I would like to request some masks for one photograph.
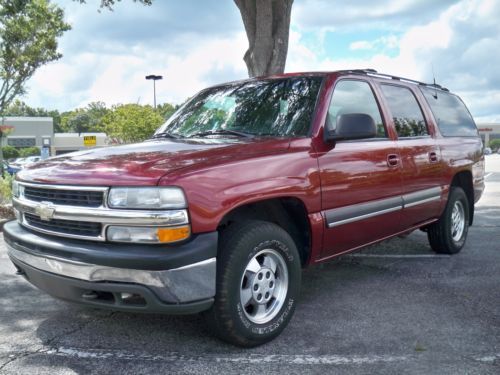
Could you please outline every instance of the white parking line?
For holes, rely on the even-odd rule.
[[[423,258],[449,258],[450,256],[451,255],[439,254],[350,254],[349,257],[378,258],[398,258],[402,259]]]
[[[492,172],[489,173],[484,176],[484,180],[485,180],[494,173]]]
[[[193,356],[174,353],[159,355],[143,354],[117,350],[84,349],[62,347],[53,349],[44,352],[44,354],[85,359],[112,359],[136,361],[139,360],[145,361],[176,362],[180,361],[187,362],[205,362],[228,363],[255,364],[274,364],[319,365],[346,365],[351,364],[358,365],[380,363],[401,362],[409,360],[412,356],[376,355],[321,355],[317,356],[311,355],[275,355],[253,354],[243,355],[239,354],[231,355],[217,355],[219,354]]]
[[[474,359],[481,362],[489,363],[493,363],[497,361],[500,361],[500,353],[496,354],[479,357],[475,357]]]

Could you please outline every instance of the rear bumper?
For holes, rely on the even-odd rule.
[[[4,227],[4,235],[10,259],[27,280],[37,287],[58,298],[88,305],[119,310],[186,314],[202,311],[211,306],[215,292],[217,233],[200,234],[190,242],[176,246],[129,245],[100,243],[94,243],[50,237],[34,233],[22,227],[16,222],[9,222]]]

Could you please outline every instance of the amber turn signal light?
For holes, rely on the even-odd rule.
[[[186,225],[186,226],[177,227],[171,228],[158,228],[157,233],[158,241],[164,243],[175,242],[180,241],[186,239],[190,236],[190,227]]]

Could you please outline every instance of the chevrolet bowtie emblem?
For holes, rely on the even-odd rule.
[[[36,208],[35,210],[36,214],[41,218],[39,219],[46,221],[50,221],[53,217],[55,212],[55,208],[53,204],[50,202],[41,202]]]

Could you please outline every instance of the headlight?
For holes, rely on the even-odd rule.
[[[107,240],[117,242],[164,243],[169,243],[181,241],[187,239],[190,235],[190,228],[188,224],[180,227],[168,227],[164,228],[152,227],[140,227],[118,226],[109,226],[107,230]]]
[[[180,188],[174,187],[114,187],[110,189],[108,200],[108,206],[112,208],[119,208],[123,209],[127,208],[132,209],[172,209],[187,208],[187,203],[183,192]]]

